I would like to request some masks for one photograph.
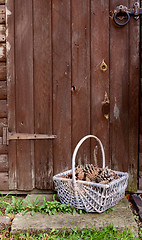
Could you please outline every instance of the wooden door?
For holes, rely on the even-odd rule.
[[[139,117],[139,52],[140,30],[140,20],[136,21],[132,16],[130,22],[124,27],[117,27],[110,23],[110,115],[110,139],[111,143],[110,144],[111,150],[112,168],[120,169],[124,171],[128,171],[129,175],[129,185],[128,189],[131,191],[136,191],[137,187],[138,173],[138,139]],[[124,0],[122,1],[110,1],[110,9],[115,9],[117,5],[123,4],[125,6],[133,8],[133,4],[140,1],[128,1]]]
[[[69,1],[63,0],[7,0],[7,62],[8,110],[8,127],[10,132],[45,134],[56,134],[58,139],[50,140],[13,140],[9,142],[9,189],[25,190],[40,189],[53,189],[52,175],[71,168],[71,157],[74,147],[81,138],[88,134],[93,134],[99,137],[103,143],[106,155],[106,165],[120,171],[129,171],[129,189],[134,190],[137,186],[138,140],[138,98],[139,76],[139,22],[132,18],[127,26],[119,28],[114,25],[110,11],[115,9],[117,5],[123,4],[129,7],[133,5],[134,1],[122,0],[111,1],[107,0],[73,0]],[[99,165],[102,165],[100,151],[96,143],[89,141],[82,146],[77,157],[77,163],[85,163],[94,162],[94,151]],[[100,67],[104,61],[107,66],[106,71],[102,71]]]
[[[52,73],[51,48],[51,1],[16,1],[11,0],[7,3],[9,19],[7,21],[9,33],[7,37],[7,45],[10,41],[10,48],[7,55],[8,66],[8,70],[7,74],[8,78],[8,126],[10,132],[27,133],[33,133],[52,134]],[[51,189],[52,185],[53,165],[52,140],[15,140],[17,141],[11,140],[9,146],[9,189],[27,190],[31,190],[35,188],[44,189]]]
[[[139,182],[139,190],[142,190],[142,31],[141,29],[140,44],[140,105],[139,116],[140,116],[139,120],[140,124],[139,129],[139,167],[138,165],[139,169],[139,174],[138,178]],[[140,24],[142,27],[142,18]]]

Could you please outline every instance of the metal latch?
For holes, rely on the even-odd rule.
[[[103,101],[102,102],[102,110],[103,114],[106,119],[109,119],[110,106],[110,102],[108,97],[107,92],[105,92],[105,96]]]
[[[3,127],[3,131],[2,144],[4,144],[8,145],[10,140],[36,140],[43,139],[41,140],[48,139],[54,139],[58,137],[55,135],[40,134],[36,134],[22,133],[10,132],[8,131],[8,127]]]
[[[119,26],[124,26],[130,21],[130,17],[132,14],[135,20],[139,19],[139,15],[142,15],[142,8],[139,8],[139,3],[137,2],[135,2],[133,6],[133,8],[129,9],[125,6],[121,5],[117,6],[113,13],[113,19],[115,23]]]

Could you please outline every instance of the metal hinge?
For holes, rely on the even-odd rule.
[[[8,131],[8,127],[3,127],[3,131],[2,144],[8,145],[10,140],[36,140],[43,139],[41,140],[48,139],[54,139],[58,137],[55,135],[40,134],[36,134],[22,133],[10,132]]]
[[[132,8],[128,9],[126,6],[122,5],[117,6],[115,10],[113,12],[113,19],[115,23],[119,26],[125,26],[130,20],[130,16],[133,16],[135,20],[138,20],[140,15],[142,15],[142,8],[139,8],[139,3],[137,2],[135,2]]]

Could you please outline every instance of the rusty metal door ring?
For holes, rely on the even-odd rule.
[[[125,26],[130,20],[130,16],[127,10],[127,7],[126,7],[122,5],[118,6],[114,12],[114,14],[113,19],[116,24],[120,26]],[[118,19],[121,20],[125,19],[127,20],[122,23],[118,21]]]
[[[135,2],[133,8],[129,9],[125,6],[121,5],[117,6],[113,13],[113,19],[116,25],[117,24],[119,26],[125,26],[130,20],[130,16],[133,15],[134,19],[137,20],[139,19],[139,15],[142,15],[142,8],[139,8],[139,3],[137,2]]]

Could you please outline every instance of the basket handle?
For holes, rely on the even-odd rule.
[[[95,138],[100,145],[102,154],[103,162],[103,168],[105,168],[105,155],[103,146],[100,140],[96,136],[92,135],[88,135],[84,137],[79,141],[74,150],[72,158],[72,180],[74,184],[76,182],[75,171],[75,161],[77,153],[80,147],[85,140],[89,138]]]

